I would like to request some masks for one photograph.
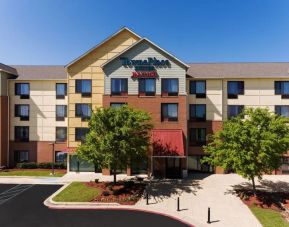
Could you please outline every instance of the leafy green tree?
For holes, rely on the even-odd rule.
[[[132,163],[139,163],[147,159],[147,154],[150,143],[150,131],[152,128],[150,115],[140,110],[136,110],[131,108],[126,105],[124,105],[118,108],[99,108],[94,111],[89,122],[89,133],[86,135],[85,142],[80,145],[77,149],[77,155],[82,159],[94,164],[96,168],[109,168],[112,170],[114,177],[114,183],[116,183],[116,169],[125,169]]]
[[[268,108],[246,108],[240,115],[224,122],[223,126],[223,130],[216,132],[211,138],[211,142],[206,146],[204,148],[208,156],[203,159],[203,163],[208,163],[214,166],[220,166],[226,170],[232,170],[238,174],[252,181],[253,192],[256,193],[255,181],[254,179],[256,176],[260,180],[263,174],[269,174],[280,167],[282,155],[288,151],[289,147],[289,134],[288,119],[271,113]]]

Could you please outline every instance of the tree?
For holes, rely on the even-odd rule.
[[[133,109],[125,105],[118,108],[114,107],[106,108],[99,108],[94,111],[89,122],[89,131],[85,138],[85,142],[80,145],[77,149],[77,155],[82,159],[94,164],[96,168],[109,168],[112,170],[114,177],[114,183],[116,183],[116,171],[121,168],[125,169],[133,163],[139,163],[147,158],[147,154],[150,143],[150,131],[152,128],[150,115],[142,111]]]
[[[252,181],[253,191],[256,195],[255,179],[256,176],[260,180],[263,174],[270,174],[275,170],[279,168],[281,164],[282,155],[288,151],[289,147],[289,134],[288,119],[271,113],[268,108],[255,108],[246,108],[240,115],[224,122],[223,126],[223,130],[216,132],[211,138],[211,142],[203,148],[208,155],[203,160],[204,163],[208,163],[214,166],[220,166],[224,169],[227,170],[231,169],[238,174]]]

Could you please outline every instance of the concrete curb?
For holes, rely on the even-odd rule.
[[[206,225],[201,224],[189,217],[176,212],[174,212],[163,209],[162,210],[153,208],[148,206],[147,207],[139,205],[123,205],[116,203],[105,203],[83,202],[56,202],[51,199],[70,185],[68,183],[55,192],[44,201],[44,205],[48,207],[50,209],[56,209],[71,210],[75,209],[92,210],[124,210],[144,212],[152,213],[154,214],[161,215],[174,219],[183,223],[189,226],[196,227],[203,227]]]
[[[15,179],[20,178],[20,179],[25,178],[40,179],[59,179],[63,177],[57,177],[53,176],[49,177],[37,176],[0,176],[0,180],[2,178],[17,178]]]

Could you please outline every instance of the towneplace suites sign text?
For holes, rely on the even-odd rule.
[[[144,60],[135,60],[129,59],[125,57],[121,57],[120,59],[124,67],[134,67],[135,71],[133,72],[132,73],[132,78],[137,78],[152,77],[156,77],[157,75],[156,68],[166,67],[170,67],[170,63],[169,60],[159,60],[156,58],[155,57],[151,58],[150,57]]]

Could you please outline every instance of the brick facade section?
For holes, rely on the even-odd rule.
[[[8,153],[8,147],[9,123],[9,106],[8,96],[0,96],[0,166],[5,166],[7,165]]]

